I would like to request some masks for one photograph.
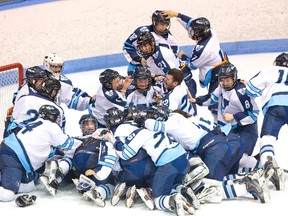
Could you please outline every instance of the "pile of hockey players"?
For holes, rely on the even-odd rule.
[[[275,158],[273,145],[282,126],[288,122],[287,84],[286,79],[288,72],[288,53],[283,53],[277,56],[273,66],[262,70],[247,82],[237,78],[237,68],[228,59],[207,19],[203,17],[195,19],[174,11],[155,11],[152,15],[152,24],[138,27],[124,43],[123,52],[129,64],[126,78],[122,77],[116,70],[105,69],[98,78],[101,85],[93,97],[77,87],[63,74],[64,60],[54,52],[44,57],[44,69],[37,66],[26,69],[26,83],[20,87],[13,99],[14,106],[10,109],[7,117],[4,139],[0,147],[0,201],[10,201],[15,199],[18,206],[23,207],[33,204],[36,200],[36,196],[27,194],[34,191],[36,182],[40,181],[52,196],[56,196],[60,183],[74,182],[76,189],[84,199],[104,208],[108,199],[114,207],[123,199],[128,209],[142,200],[150,211],[156,209],[175,212],[179,216],[193,214],[205,203],[219,203],[223,200],[244,197],[258,199],[262,204],[270,201],[269,187],[271,182],[277,190],[284,190],[286,180],[284,170],[278,166]],[[171,17],[177,17],[178,21],[187,29],[189,37],[196,42],[191,58],[179,49],[179,45],[169,30]],[[62,104],[69,108],[81,111],[89,111],[78,120],[83,136],[71,137],[65,133],[65,117]],[[260,136],[261,140],[259,153],[256,157],[252,156],[258,136],[257,118],[260,110],[254,100],[257,96],[265,98],[263,106],[264,121]],[[199,70],[199,81],[202,87],[209,89],[207,95],[199,96],[193,76],[194,70]],[[197,106],[207,106],[214,118],[214,122],[197,115]]]

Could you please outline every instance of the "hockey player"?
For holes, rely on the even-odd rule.
[[[176,58],[172,51],[166,47],[156,45],[155,40],[153,36],[150,32],[144,32],[140,34],[137,40],[137,43],[142,54],[147,61],[147,66],[151,71],[155,77],[154,79],[156,80],[160,79],[156,76],[160,76],[164,77],[170,69],[179,68],[179,73],[183,73],[183,78],[188,89],[192,96],[196,95],[197,91],[196,82],[192,78],[192,74],[189,68],[185,64],[182,68],[180,65],[180,61],[177,56]],[[196,105],[192,105],[194,110],[196,115]]]
[[[127,39],[124,44],[123,49],[124,58],[125,57],[129,63],[128,70],[128,75],[132,75],[137,67],[141,66],[146,68],[147,64],[146,60],[140,52],[139,48],[137,44],[137,40],[142,32],[151,32],[155,39],[155,41],[158,45],[166,47],[172,50],[172,51],[176,57],[179,51],[179,46],[177,40],[173,36],[169,30],[171,24],[170,19],[166,19],[162,14],[162,10],[156,10],[152,15],[152,25],[141,26],[136,29]]]
[[[218,80],[217,75],[221,65],[228,60],[225,52],[221,49],[220,44],[215,32],[211,27],[208,19],[204,17],[201,17],[194,19],[190,17],[172,10],[165,10],[162,14],[168,18],[177,17],[182,26],[188,31],[188,34],[191,39],[196,41],[196,44],[192,51],[191,57],[189,57],[181,50],[178,56],[181,60],[186,61],[186,64],[192,69],[199,69],[199,78],[200,84],[203,88],[208,86],[208,94],[201,97],[201,101],[205,101],[209,99],[212,92],[217,88],[218,84]],[[217,113],[217,105],[208,107],[215,116]]]
[[[34,93],[41,90],[44,80],[48,78],[49,76],[49,72],[40,68],[41,67],[35,66],[27,69],[25,73],[26,77],[26,82],[20,87],[16,93],[14,93],[13,100],[13,104],[18,101],[18,99],[25,95],[29,95],[31,93],[29,92]],[[10,133],[6,130],[13,120],[11,118],[14,107],[12,105],[12,107],[8,109],[5,124],[5,132],[4,130],[3,138],[7,137]]]
[[[31,91],[33,92],[41,90],[42,82],[43,84],[44,80],[48,78],[50,74],[47,70],[44,70],[38,66],[35,66],[28,68],[25,73],[26,78],[26,82],[22,85],[14,95],[16,97],[13,97],[13,104],[21,97],[24,95],[28,95]]]
[[[236,76],[238,72],[236,66],[229,62],[225,62],[227,63],[222,64],[218,73],[219,85],[212,93],[210,99],[203,103],[201,101],[198,97],[195,102],[199,105],[210,106],[208,105],[218,104],[217,123],[220,127],[228,124],[232,124],[232,131],[238,134],[243,145],[244,153],[240,161],[239,168],[239,173],[245,172],[249,172],[255,168],[261,167],[257,160],[252,156],[258,137],[258,128],[257,121],[259,113],[259,109],[257,104],[254,98],[250,98],[245,92],[246,88],[245,84]]]
[[[270,170],[274,170],[274,174],[271,179],[277,190],[284,190],[285,184],[285,175],[283,169],[278,166],[275,157],[274,144],[278,138],[279,132],[283,125],[288,124],[288,99],[287,95],[288,91],[287,85],[288,69],[288,53],[282,53],[276,57],[274,64],[275,65],[264,69],[259,72],[249,80],[246,91],[248,95],[254,98],[260,96],[262,100],[262,109],[264,116],[260,137],[261,137],[260,146],[260,159],[264,167],[266,173]]]
[[[43,104],[38,111],[40,118],[36,118],[35,121],[31,122],[25,126],[16,134],[12,133],[0,144],[0,158],[1,162],[0,164],[1,176],[0,197],[0,201],[11,201],[15,198],[15,194],[32,192],[35,188],[35,184],[40,174],[44,172],[45,168],[45,162],[49,157],[53,148],[60,148],[66,151],[64,158],[70,159],[71,160],[75,150],[82,142],[74,139],[63,132],[59,126],[61,123],[60,118],[61,118],[59,109],[52,105],[48,104]],[[63,172],[67,172],[68,165],[66,160],[62,160],[59,165]]]
[[[158,131],[165,131],[169,134],[187,150],[200,156],[206,164],[201,163],[195,156],[189,159],[191,170],[186,176],[183,183],[190,186],[193,190],[201,203],[218,203],[225,199],[233,199],[236,197],[253,197],[260,200],[263,203],[269,202],[270,198],[268,185],[266,185],[274,172],[268,171],[266,177],[262,169],[257,169],[242,176],[236,175],[230,175],[231,178],[227,180],[227,174],[233,172],[233,168],[236,167],[243,153],[237,134],[229,133],[229,127],[217,127],[210,131],[206,131],[207,127],[203,127],[203,124],[197,124],[192,117],[192,122],[186,118],[188,116],[184,113],[179,111],[173,112],[168,116],[165,111],[164,107],[152,107],[147,112],[147,119],[142,118],[142,125],[151,130]],[[181,123],[181,128],[178,127]]]
[[[164,80],[166,89],[168,90],[164,95],[162,100],[164,105],[168,107],[170,111],[173,111],[179,109],[192,115],[195,115],[195,110],[194,110],[192,105],[189,101],[189,99],[187,91],[187,87],[183,81],[183,75],[179,69],[174,68],[168,70],[168,74],[166,76]]]
[[[91,112],[96,118],[98,122],[98,128],[105,127],[105,123],[103,118],[105,113],[108,109],[113,107],[117,107],[123,111],[127,103],[126,96],[126,92],[132,81],[130,77],[131,76],[127,76],[122,84],[122,77],[117,71],[110,69],[105,69],[99,76],[99,80],[101,85],[98,89],[96,94],[97,102],[93,102],[89,108]]]
[[[166,110],[160,107],[152,107],[148,110],[147,117],[148,119],[143,122],[143,125],[148,129],[154,131],[162,131],[167,133],[173,137],[176,141],[182,145],[185,150],[191,152],[191,154],[200,156],[208,168],[209,172],[206,177],[212,179],[223,181],[224,176],[228,175],[235,166],[238,167],[238,162],[242,156],[243,152],[238,136],[225,130],[218,127],[210,131],[206,131],[205,129],[181,115],[183,113],[186,115],[183,111],[176,110],[169,115]],[[162,113],[167,113],[167,117],[165,121],[153,120],[160,115],[162,119]],[[179,127],[180,123],[182,127]]]
[[[43,82],[39,91],[30,91],[28,95],[24,95],[18,99],[14,106],[12,117],[12,122],[7,129],[8,131],[17,133],[21,128],[31,122],[36,120],[39,116],[38,111],[40,107],[44,104],[49,104],[55,106],[59,110],[60,114],[60,122],[59,124],[64,131],[65,125],[65,119],[64,112],[61,106],[58,106],[55,102],[58,93],[61,87],[61,85],[59,81],[51,77],[49,77]]]
[[[60,81],[61,85],[61,89],[58,96],[56,101],[59,105],[63,103],[70,109],[72,109],[82,111],[87,109],[89,105],[90,104],[95,100],[95,96],[93,97],[89,96],[86,92],[82,91],[80,88],[74,87],[70,79],[68,78],[62,73],[64,68],[64,59],[55,53],[50,53],[44,57],[43,65],[46,70],[49,71],[54,78]]]
[[[156,168],[151,158],[144,149],[140,149],[138,153],[134,157],[129,160],[124,160],[119,157],[119,162],[121,169],[118,173],[116,177],[116,185],[114,193],[110,203],[114,206],[117,205],[121,199],[125,198],[125,203],[128,208],[132,207],[136,199],[140,196],[144,203],[150,210],[154,210],[154,203],[151,197],[151,191],[154,173]],[[116,139],[120,139],[123,134],[118,135],[117,131],[117,127],[124,122],[128,124],[130,123],[126,121],[132,120],[132,116],[133,116],[136,110],[138,114],[138,109],[134,106],[130,106],[125,108],[123,112],[116,108],[112,108],[108,110],[104,117],[106,124],[114,133]],[[127,136],[130,134],[127,132]],[[137,67],[136,71],[139,69]]]
[[[104,207],[105,205],[105,200],[112,197],[114,189],[115,182],[113,174],[112,175],[113,168],[117,160],[117,155],[113,145],[104,139],[102,139],[101,131],[106,129],[100,129],[96,131],[97,127],[97,120],[93,115],[85,114],[80,117],[79,123],[83,136],[75,138],[82,141],[82,143],[76,150],[73,159],[73,172],[75,176],[76,174],[76,179],[72,179],[76,185],[77,190],[81,193],[83,198],[87,200],[92,200],[97,206]],[[95,132],[97,135],[97,139],[91,135]]]
[[[135,90],[130,93],[127,97],[127,103],[126,107],[129,106],[135,105],[138,109],[145,110],[146,110],[153,105],[160,104],[162,101],[162,89],[158,87],[159,86],[152,84],[154,83],[151,76],[151,71],[147,68],[141,67],[137,67],[133,75]]]
[[[144,149],[151,158],[155,165],[157,167],[153,178],[152,191],[152,195],[157,209],[168,211],[175,211],[178,216],[184,216],[184,213],[194,214],[195,210],[180,193],[182,186],[182,180],[188,171],[189,167],[188,161],[186,158],[186,152],[180,144],[172,141],[170,137],[165,132],[154,132],[138,126],[134,123],[121,124],[119,121],[113,121],[117,124],[120,123],[115,132],[119,138],[115,140],[111,131],[105,135],[116,147],[117,153],[121,159],[128,160],[134,157],[141,148]]]

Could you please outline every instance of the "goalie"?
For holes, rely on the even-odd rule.
[[[105,129],[97,129],[97,120],[93,115],[85,114],[80,117],[79,123],[83,136],[75,138],[82,141],[82,143],[76,150],[73,159],[72,175],[77,177],[73,181],[76,186],[76,189],[81,193],[83,198],[88,201],[93,201],[98,207],[105,207],[105,199],[111,198],[115,183],[112,171],[117,160],[117,156],[112,144],[103,139],[101,132],[105,134]],[[42,176],[42,181],[48,190],[52,195],[56,194],[58,184],[62,181],[63,175],[57,161],[52,161],[49,176]],[[56,182],[57,186],[53,188],[53,182]]]

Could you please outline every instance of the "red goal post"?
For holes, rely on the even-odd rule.
[[[24,79],[24,69],[21,63],[11,63],[13,64],[3,65],[5,66],[0,66],[0,137],[1,135],[0,141],[2,138],[5,126],[4,122],[5,122],[6,117],[8,108],[12,107],[13,105],[12,101],[13,97],[13,93],[15,93],[22,84]]]

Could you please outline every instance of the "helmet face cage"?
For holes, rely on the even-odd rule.
[[[55,53],[51,53],[44,57],[44,59],[43,64],[45,69],[49,71],[56,79],[59,79],[60,75],[62,72],[64,68],[64,62],[63,58],[59,56]],[[61,69],[60,73],[56,73],[52,70],[51,66],[60,66],[61,68]]]
[[[161,10],[156,10],[152,15],[152,23],[153,29],[155,32],[156,33],[160,35],[163,35],[168,33],[171,25],[171,22],[169,18],[167,20],[166,18],[162,13],[164,12]],[[167,28],[163,31],[162,32],[158,31],[156,27],[159,23],[167,25]]]
[[[108,89],[112,89],[112,82],[115,78],[120,77],[120,75],[117,71],[110,69],[106,69],[106,70],[102,72],[99,76],[99,80],[102,85]]]
[[[170,112],[169,111],[167,106],[161,105],[159,106],[154,106],[150,107],[147,111],[147,118],[151,118],[159,121],[166,121],[168,118]]]
[[[143,57],[147,59],[148,58],[152,55],[155,48],[155,43],[156,45],[155,39],[151,32],[142,32],[139,36],[137,40],[137,45],[140,53]],[[151,53],[143,53],[140,48],[141,45],[146,45],[144,44],[149,44],[152,48],[152,49]]]
[[[98,123],[96,119],[93,115],[87,114],[83,114],[85,115],[82,115],[79,121],[80,128],[82,132],[82,133],[84,136],[93,134],[97,128]],[[90,122],[94,124],[94,128],[93,129],[91,128],[85,128],[85,124],[88,122]]]
[[[112,126],[117,126],[122,123],[124,122],[124,112],[123,112],[116,107],[111,107],[113,108],[108,109],[105,114],[104,116],[104,120],[106,125],[110,130]]]
[[[202,40],[207,38],[211,36],[210,24],[209,20],[203,17],[201,17],[192,21],[188,30],[188,34],[191,39],[194,40]]]
[[[151,71],[147,68],[141,67],[137,67],[135,70],[135,71],[133,75],[135,87],[139,92],[146,92],[150,89],[152,84]],[[148,84],[146,88],[144,89],[140,89],[137,85],[137,80],[139,79],[148,79]]]
[[[58,124],[59,126],[60,118],[60,112],[55,106],[49,105],[42,105],[39,110],[39,116],[44,119]]]
[[[279,55],[278,55],[275,60],[274,63],[275,66],[279,66],[288,67],[288,53],[283,53]]]
[[[221,67],[218,74],[218,82],[220,83],[222,79],[229,78],[231,78],[233,80],[233,84],[232,86],[228,88],[223,86],[223,87],[225,90],[229,90],[233,89],[236,83],[237,79],[237,72],[238,72],[236,67],[232,64],[228,62],[226,63],[224,63]]]
[[[44,70],[38,66],[33,66],[35,67],[31,67],[27,69],[25,74],[26,76],[27,82],[29,85],[30,86],[34,87],[35,82],[40,79],[47,79],[49,74],[50,73],[45,70]]]

